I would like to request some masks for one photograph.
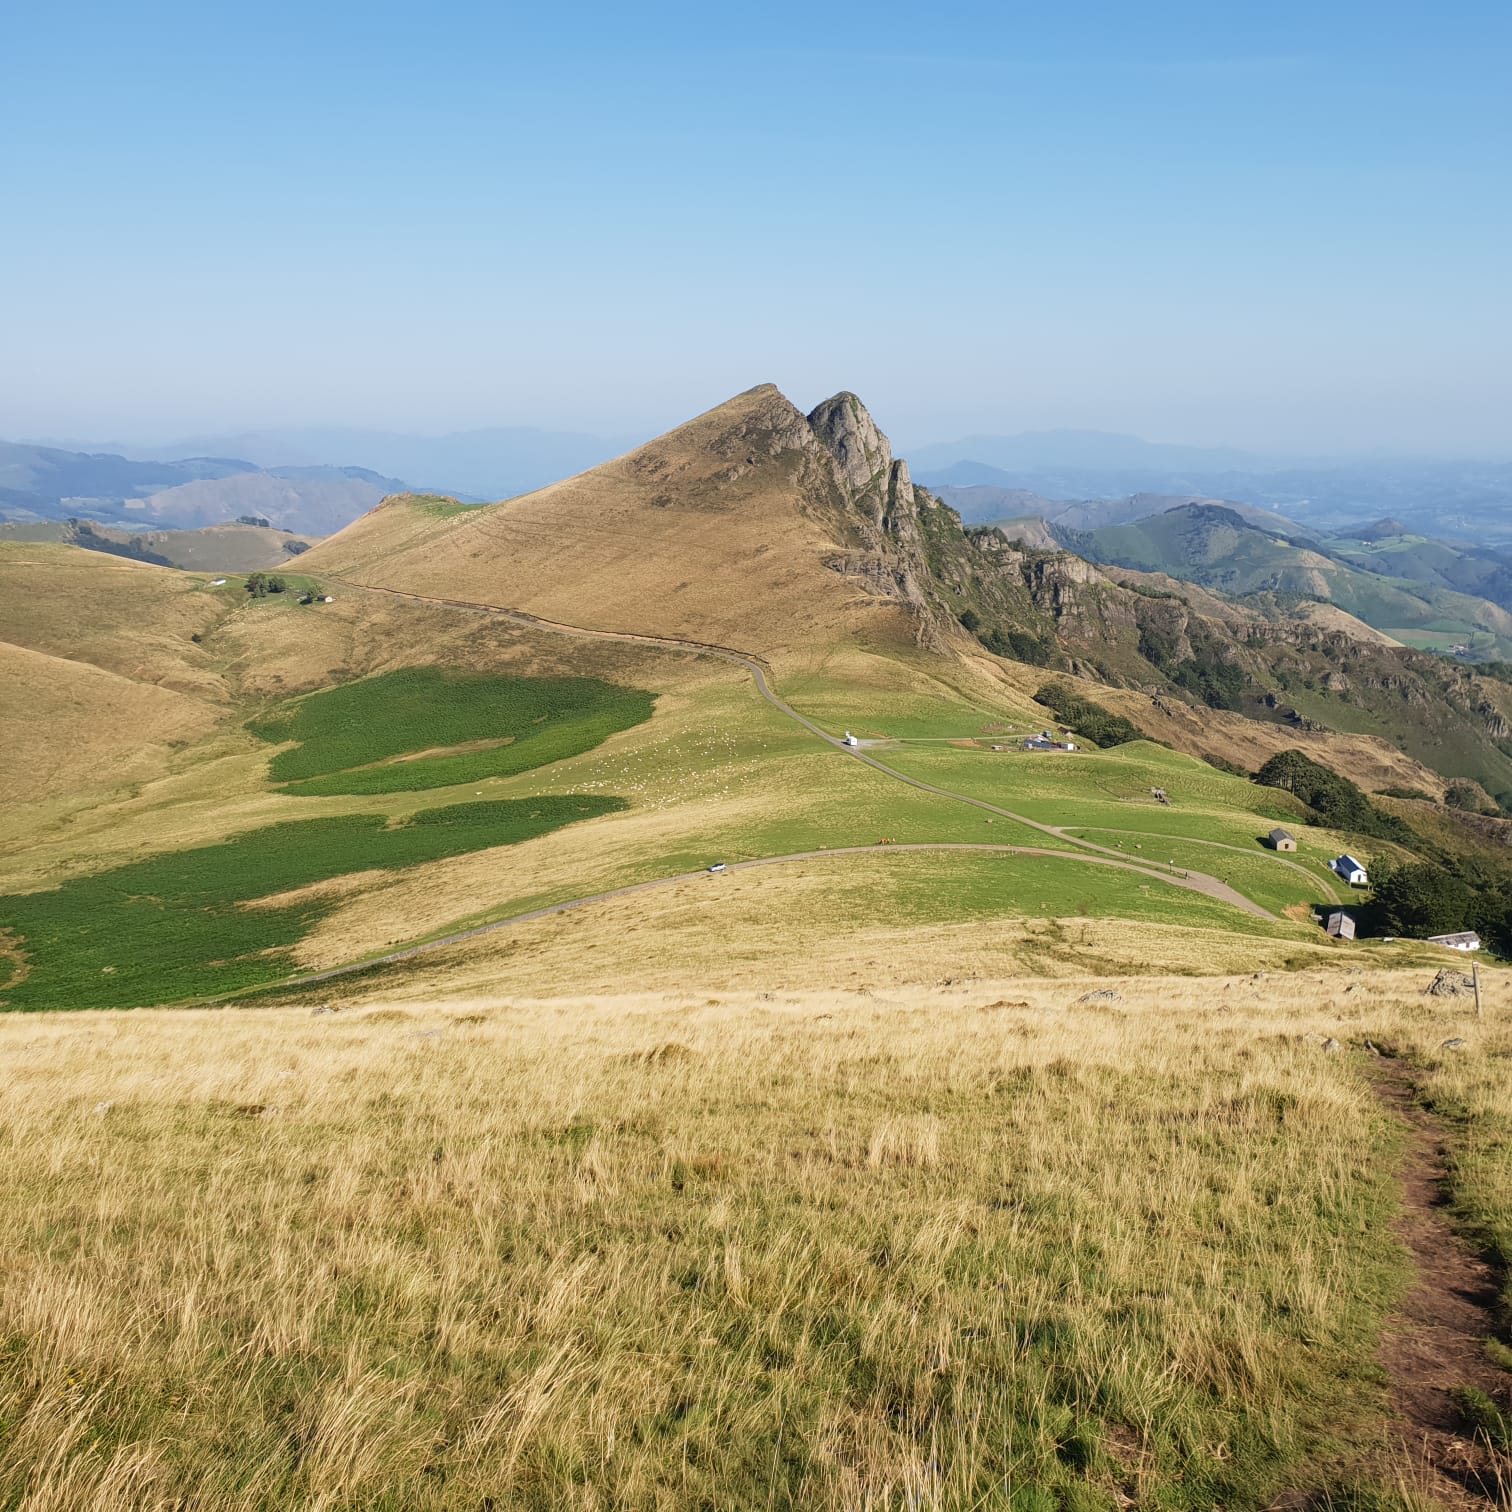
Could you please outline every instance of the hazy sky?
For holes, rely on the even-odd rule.
[[[1512,13],[1505,0],[1398,3],[949,3],[695,4],[327,3],[51,4],[16,5],[2,27],[0,435],[160,438],[210,428],[333,423],[433,430],[514,423],[621,433],[660,428],[765,379],[803,403],[853,387],[900,442],[1058,426],[1129,430],[1157,439],[1327,451],[1371,447],[1512,453]]]

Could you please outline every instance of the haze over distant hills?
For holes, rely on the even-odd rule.
[[[914,449],[920,479],[965,505],[955,489],[990,489],[1036,494],[1053,501],[1109,500],[1151,494],[1221,499],[1283,514],[1310,531],[1332,533],[1349,523],[1389,515],[1415,532],[1478,542],[1512,542],[1512,460],[1363,457],[1267,457],[1230,448],[1203,448],[1145,442],[1133,437],[1070,430],[980,437]]]
[[[538,488],[602,463],[636,445],[645,437],[611,436],[523,427],[491,427],[428,435],[352,427],[312,427],[198,434],[151,444],[57,442],[73,451],[112,452],[132,461],[166,457],[233,457],[267,470],[298,466],[353,466],[404,480],[416,486],[484,500],[499,499]]]

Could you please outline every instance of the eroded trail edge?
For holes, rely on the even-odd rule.
[[[1371,1082],[1379,1100],[1404,1127],[1404,1148],[1399,1171],[1403,1208],[1394,1226],[1413,1263],[1414,1281],[1384,1333],[1377,1359],[1388,1376],[1400,1473],[1407,1486],[1453,1509],[1512,1506],[1512,1457],[1500,1451],[1471,1425],[1459,1393],[1476,1390],[1506,1408],[1509,1378],[1489,1363],[1484,1346],[1498,1331],[1500,1278],[1493,1267],[1460,1236],[1450,1219],[1448,1142],[1443,1122],[1421,1104],[1419,1078],[1405,1062],[1383,1057],[1371,1066]]]

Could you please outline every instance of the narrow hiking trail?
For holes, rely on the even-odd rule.
[[[930,794],[1003,817],[1074,847],[1082,860],[1098,854],[1170,885],[1181,886],[1227,904],[1256,917],[1274,921],[1277,916],[1215,877],[1200,872],[1167,870],[1131,859],[1125,852],[1081,838],[1059,827],[1040,822],[990,802],[935,785],[890,766],[860,748],[850,747],[788,704],[770,685],[770,665],[759,655],[712,643],[624,631],[597,630],[553,621],[513,608],[418,594],[359,582],[328,572],[323,576],[350,588],[419,603],[499,617],[526,628],[573,637],[643,645],[716,657],[740,666],[750,674],[760,695],[774,708],[837,751],[901,783]]]
[[[1377,1357],[1388,1377],[1397,1457],[1405,1483],[1451,1510],[1512,1506],[1512,1458],[1469,1429],[1455,1393],[1465,1387],[1483,1392],[1505,1409],[1510,1377],[1487,1361],[1484,1345],[1498,1332],[1499,1276],[1456,1231],[1449,1218],[1447,1136],[1441,1120],[1421,1105],[1419,1080],[1405,1063],[1384,1057],[1373,1065],[1371,1079],[1377,1097],[1404,1129],[1404,1149],[1399,1171],[1403,1205],[1395,1229],[1411,1260],[1414,1282],[1387,1327]]]

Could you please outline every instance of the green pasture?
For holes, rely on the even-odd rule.
[[[307,898],[274,907],[247,907],[250,902],[348,874],[375,869],[392,870],[541,836],[569,824],[622,809],[624,800],[608,796],[575,796],[434,807],[390,828],[381,816],[361,815],[294,821],[247,832],[221,844],[165,854],[67,882],[56,889],[0,899],[0,928],[18,945],[24,965],[12,968],[8,983],[0,985],[0,1006],[11,1009],[135,1007],[231,991],[276,980],[290,973],[289,949],[335,905],[329,898]]]
[[[976,737],[1011,728],[1039,727],[1048,716],[1025,695],[1003,688],[1000,703],[971,696],[950,685],[920,673],[916,686],[901,687],[884,683],[866,684],[864,666],[859,676],[843,676],[824,672],[784,676],[780,695],[796,710],[837,736],[848,728],[864,738]],[[896,677],[896,663],[889,668]]]
[[[655,706],[653,694],[592,678],[517,678],[480,675],[431,666],[403,669],[307,695],[247,723],[250,731],[270,743],[296,742],[272,758],[269,775],[297,794],[320,796],[428,790],[526,771],[589,750],[613,734],[649,718]]]
[[[1276,913],[1296,904],[1331,904],[1340,901],[1340,893],[1317,862],[1311,865],[1301,856],[1283,857],[1257,847],[1248,852],[1181,837],[1141,835],[1093,828],[1072,831],[1094,843],[1118,850],[1140,864],[1173,865],[1177,871],[1200,871],[1222,880],[1254,901]],[[1288,862],[1299,862],[1306,874],[1293,868]]]
[[[1126,818],[1161,808],[1152,800],[1151,789],[1164,787],[1177,811],[1191,814],[1199,827],[1195,837],[1228,841],[1233,830],[1208,835],[1201,814],[1247,815],[1266,832],[1277,823],[1300,823],[1302,810],[1295,800],[1278,790],[1264,788],[1222,772],[1194,758],[1145,742],[1134,742],[1104,751],[1028,753],[1007,742],[1011,747],[1003,752],[950,746],[915,745],[878,752],[879,759],[909,775],[1000,804],[1037,821],[1064,826],[1092,823],[1120,826]],[[1142,817],[1131,822],[1142,828]]]
[[[1281,935],[1291,932],[1217,901],[1116,867],[1086,862],[1074,856],[1034,856],[938,852],[906,854],[887,859],[886,865],[867,865],[857,873],[853,911],[858,918],[872,916],[901,923],[987,922],[1006,918],[1115,918],[1235,932]]]

